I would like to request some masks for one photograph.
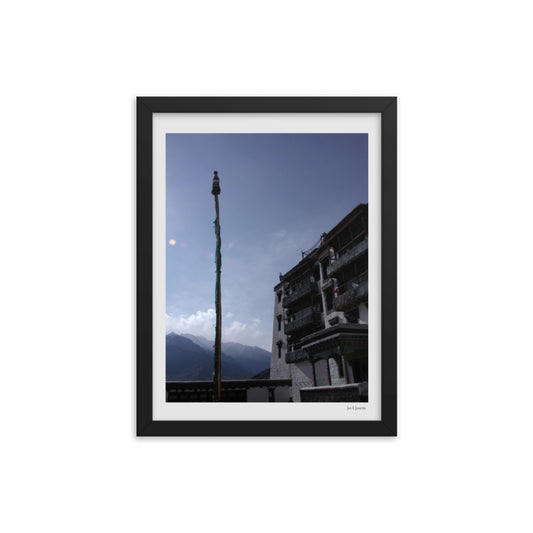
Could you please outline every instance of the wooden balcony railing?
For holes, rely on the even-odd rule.
[[[368,240],[365,240],[359,243],[355,246],[346,252],[338,259],[333,263],[327,267],[327,273],[328,277],[330,277],[354,261],[360,255],[364,252],[368,250]]]
[[[300,348],[286,353],[286,363],[295,363],[295,362],[308,359],[308,355],[306,351],[304,349]]]
[[[335,311],[346,311],[355,307],[361,301],[368,297],[368,280],[363,280],[365,281],[360,282],[358,286],[350,288],[345,292],[337,297],[333,301],[333,307]]]
[[[289,335],[310,327],[313,326],[317,326],[321,324],[321,313],[313,312],[301,318],[288,323],[285,326],[285,334]]]
[[[295,291],[290,294],[284,296],[282,304],[284,308],[290,307],[304,297],[313,292],[316,288],[316,282],[311,282],[310,280],[306,280],[298,285]]]

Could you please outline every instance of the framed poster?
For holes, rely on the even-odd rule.
[[[396,97],[138,97],[137,106],[137,436],[396,436],[397,317],[396,284]]]

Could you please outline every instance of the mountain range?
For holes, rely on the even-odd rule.
[[[214,347],[214,341],[210,341],[204,337],[185,334],[168,333],[166,337],[166,381],[182,381],[211,380],[213,371]],[[255,346],[248,346],[232,342],[228,342],[221,345],[221,367],[223,379],[244,379],[251,378],[260,373],[264,375],[265,371],[269,369],[271,356],[270,352]]]

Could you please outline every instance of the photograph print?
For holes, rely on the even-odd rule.
[[[167,133],[165,153],[165,286],[166,330],[165,357],[167,402],[348,402],[368,402],[368,133]]]

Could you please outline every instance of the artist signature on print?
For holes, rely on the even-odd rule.
[[[347,411],[353,411],[362,410],[366,410],[366,406],[360,406],[352,404],[353,405],[347,405],[346,408]]]

